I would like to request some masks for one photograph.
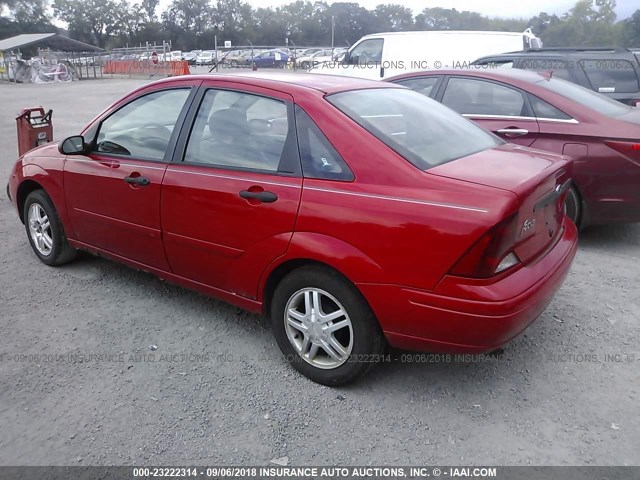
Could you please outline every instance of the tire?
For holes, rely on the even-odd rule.
[[[384,352],[385,339],[377,320],[367,303],[355,286],[335,271],[319,266],[306,266],[289,273],[276,287],[271,304],[271,319],[273,332],[279,346],[288,362],[297,370],[312,381],[329,386],[337,386],[352,382],[366,373]],[[319,310],[313,308],[314,316],[310,317],[306,301],[321,305]],[[336,340],[342,348],[342,352],[334,346]],[[327,331],[334,326],[338,327],[332,332]],[[330,349],[334,356],[329,355]]]
[[[565,202],[565,213],[576,225],[579,229],[582,225],[582,204],[581,200],[580,195],[575,187],[571,187],[568,192]]]
[[[71,261],[77,256],[77,250],[69,246],[64,230],[52,201],[44,190],[35,190],[27,196],[23,210],[23,217],[28,240],[36,256],[44,263],[51,266],[59,266]]]

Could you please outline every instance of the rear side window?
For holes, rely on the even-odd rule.
[[[500,139],[441,104],[416,92],[407,89],[393,88],[378,88],[343,92],[326,96],[328,101],[378,139],[420,169],[424,170],[494,147],[503,143]]]
[[[604,95],[598,94],[591,90],[575,84],[553,77],[536,81],[536,85],[546,89],[570,99],[605,116],[616,117],[627,113],[631,108]]]
[[[573,118],[550,104],[539,98],[533,95],[529,95],[530,101],[536,117],[540,119],[569,120]]]
[[[640,89],[637,76],[633,65],[630,61],[622,60],[583,60],[580,63],[590,83],[593,90],[602,93],[637,93]]]
[[[304,177],[310,178],[345,181],[350,181],[354,179],[354,175],[339,154],[313,121],[300,107],[296,106],[295,114],[300,156],[302,161],[302,165]]]
[[[448,83],[443,97],[442,103],[462,114],[479,115],[521,116],[525,105],[524,98],[520,92],[509,87],[486,81],[464,78],[451,78]]]
[[[432,93],[435,94],[434,89],[439,79],[439,77],[432,76],[434,77],[425,77],[411,78],[406,80],[402,80],[395,83],[409,88],[423,95],[428,96],[432,96]]]

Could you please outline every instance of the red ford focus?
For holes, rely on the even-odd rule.
[[[441,105],[413,91],[392,84],[326,76],[281,74],[178,77],[149,84],[121,99],[97,117],[79,135],[34,149],[18,160],[10,176],[9,192],[36,255],[49,266],[71,261],[78,249],[104,256],[227,301],[245,309],[270,315],[279,346],[296,369],[317,382],[335,386],[355,379],[379,358],[386,343],[403,348],[450,352],[488,352],[510,341],[539,316],[565,278],[576,250],[577,230],[564,214],[563,203],[570,184],[571,160],[510,145]]]
[[[420,92],[446,105],[511,143],[567,155],[574,159],[573,182],[567,197],[567,213],[577,225],[640,221],[640,108],[633,108],[575,84],[549,75],[509,68],[481,68],[473,70],[460,70],[417,72],[394,77],[388,80]]]

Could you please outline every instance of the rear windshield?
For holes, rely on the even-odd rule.
[[[637,93],[640,89],[635,69],[633,65],[630,61],[612,59],[614,60],[583,60],[580,63],[594,91],[602,93]]]
[[[563,96],[594,110],[603,115],[610,117],[616,117],[627,113],[631,107],[625,105],[615,100],[573,83],[552,77],[543,79],[536,82],[537,85]]]
[[[390,88],[350,91],[327,96],[328,101],[380,140],[417,167],[423,170],[494,147],[503,143],[500,139],[441,104],[418,93],[407,89]]]

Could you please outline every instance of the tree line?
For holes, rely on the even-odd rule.
[[[522,31],[530,26],[543,41],[545,46],[609,46],[640,47],[640,8],[629,18],[617,20],[615,10],[615,0],[580,0],[564,15],[541,13],[529,19],[517,18],[491,18],[475,12],[444,8],[426,8],[416,16],[409,8],[396,4],[381,4],[370,11],[357,3],[298,0],[277,8],[255,8],[241,0],[175,0],[163,11],[159,11],[159,0],[141,0],[139,4],[126,0],[0,0],[0,39],[23,33],[35,33],[59,31],[75,39],[106,48],[143,45],[147,42],[171,41],[174,49],[212,49],[216,36],[219,45],[228,40],[234,45],[284,45],[287,37],[291,46],[330,45],[333,26],[335,46],[349,46],[363,35],[385,31],[430,30],[481,30]],[[68,25],[66,32],[56,27],[54,21],[63,21]]]

